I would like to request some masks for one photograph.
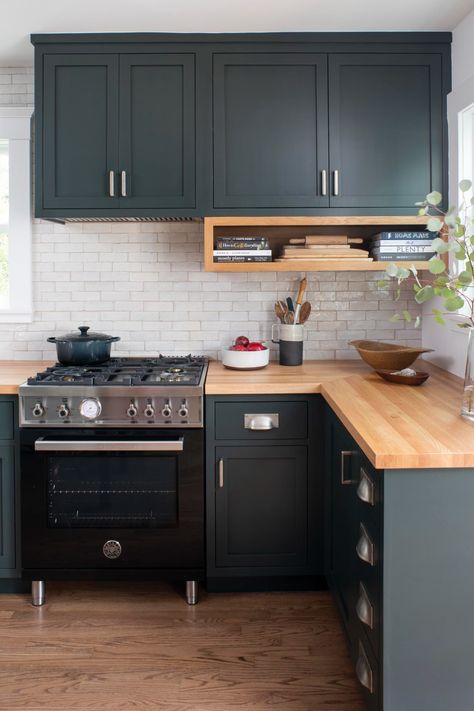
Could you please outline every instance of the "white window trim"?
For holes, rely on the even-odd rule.
[[[25,323],[33,321],[32,237],[31,186],[31,125],[32,107],[0,107],[0,138],[9,140],[9,241],[10,308],[0,310],[0,323]]]

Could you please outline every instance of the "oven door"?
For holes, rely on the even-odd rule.
[[[21,430],[22,510],[22,566],[24,570],[84,569],[119,570],[130,569],[182,571],[204,567],[203,480],[203,430],[103,430],[25,430]]]

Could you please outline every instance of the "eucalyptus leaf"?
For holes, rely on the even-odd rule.
[[[442,201],[442,197],[441,193],[437,191],[433,191],[426,196],[426,200],[429,204],[433,205],[437,205]]]
[[[445,253],[449,251],[450,247],[449,243],[442,239],[438,237],[433,240],[431,245],[434,250],[440,254],[441,254]]]
[[[465,247],[461,247],[455,252],[455,256],[458,260],[463,261],[466,259],[466,252],[464,248]]]
[[[434,288],[430,285],[426,285],[417,292],[415,296],[415,301],[420,304],[424,303],[429,300],[435,295]]]
[[[442,316],[441,311],[438,309],[433,309],[432,312],[436,322],[441,325],[445,325],[445,321]]]
[[[457,325],[458,327],[466,329],[467,328],[472,328],[472,326],[469,322],[465,322],[463,323],[458,323]]]
[[[397,322],[401,319],[400,314],[396,313],[392,315],[389,320],[391,322]]]
[[[473,183],[469,180],[465,179],[459,182],[459,188],[464,194],[464,192],[468,192],[471,188]]]
[[[447,214],[444,219],[445,223],[448,227],[450,227],[454,228],[456,224],[456,218],[454,214]]]
[[[465,226],[462,224],[458,224],[455,226],[454,233],[456,237],[463,237],[465,234]]]
[[[410,270],[404,267],[399,267],[398,272],[398,278],[403,280],[404,279],[408,278],[410,275]]]
[[[436,217],[430,217],[427,223],[427,229],[432,232],[439,232],[442,228],[443,225],[440,219]]]
[[[464,299],[458,295],[452,295],[445,299],[444,305],[447,311],[453,312],[458,310],[464,306]]]
[[[412,317],[409,311],[407,310],[403,310],[403,316],[405,321],[409,323],[412,321]]]
[[[435,257],[431,258],[428,263],[429,267],[429,271],[433,274],[439,274],[445,271],[446,267],[446,266],[443,260]]]
[[[461,272],[458,276],[458,281],[462,284],[460,285],[466,286],[470,285],[472,282],[473,275],[472,274],[472,270],[470,271],[466,269]]]
[[[418,328],[420,325],[421,321],[421,317],[418,315],[415,320],[414,324],[414,328]]]
[[[398,268],[396,264],[391,263],[387,265],[386,270],[385,269],[386,273],[389,277],[396,277],[398,274]]]

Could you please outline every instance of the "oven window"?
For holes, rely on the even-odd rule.
[[[177,479],[177,458],[172,456],[127,455],[123,453],[108,453],[102,456],[81,453],[62,455],[58,454],[48,457],[48,527],[55,528],[151,528],[176,526],[178,522]]]

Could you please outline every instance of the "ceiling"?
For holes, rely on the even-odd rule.
[[[0,26],[0,66],[30,65],[33,61],[32,49],[29,43],[30,33],[53,32],[211,32],[346,31],[421,31],[452,30],[473,7],[472,0],[401,0],[395,2],[384,0],[251,0],[172,0],[134,0],[127,2],[112,0],[5,0],[9,7]]]

